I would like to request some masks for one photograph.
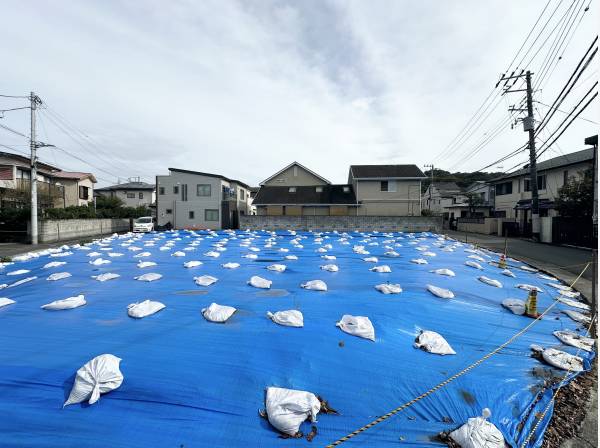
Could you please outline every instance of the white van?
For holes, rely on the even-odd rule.
[[[133,232],[150,232],[154,230],[155,226],[155,221],[154,217],[150,216],[143,217],[137,218],[134,222],[133,228]]]

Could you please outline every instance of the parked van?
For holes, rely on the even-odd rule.
[[[155,218],[151,216],[147,216],[138,218],[134,221],[133,232],[150,232],[154,230],[155,226]]]

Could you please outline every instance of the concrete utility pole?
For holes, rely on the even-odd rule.
[[[598,249],[597,245],[598,231],[598,210],[597,206],[598,196],[598,176],[597,172],[598,168],[597,160],[598,140],[598,135],[586,138],[583,142],[587,145],[593,145],[594,149],[593,170],[593,187],[594,191],[593,200],[593,218],[592,223],[593,227],[592,234],[592,244],[594,244],[592,251],[592,267],[593,271],[592,284],[592,302],[591,306],[592,316],[596,316],[597,314],[598,263]],[[592,327],[592,336],[597,337],[597,323],[594,323]]]
[[[434,165],[432,164],[428,165],[424,165],[425,168],[430,167],[431,169],[430,174],[431,172],[431,179],[429,187],[429,196],[428,207],[429,211],[431,211],[432,193],[433,183],[434,169]]]
[[[38,99],[34,92],[30,92],[30,99],[31,126],[30,133],[30,164],[31,168],[30,173],[31,209],[31,242],[34,246],[38,244],[38,214],[37,191],[37,149],[35,129],[35,112]]]
[[[533,111],[533,96],[531,82],[531,72],[527,70],[526,74],[527,96],[527,117],[523,120],[524,130],[529,133],[530,176],[530,186],[532,197],[531,209],[532,227],[532,238],[535,242],[540,240],[539,198],[537,178],[536,152],[535,147],[535,123]]]

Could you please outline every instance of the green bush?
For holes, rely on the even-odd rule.
[[[93,203],[88,206],[73,206],[64,208],[58,208],[46,209],[43,213],[43,218],[51,220],[76,219],[91,219],[95,218],[114,219],[122,219],[137,218],[143,216],[150,216],[153,212],[145,207],[126,207],[114,206],[117,202],[112,202],[113,207],[97,207],[94,209]],[[100,205],[108,205],[105,201]]]
[[[13,230],[22,228],[29,221],[31,212],[29,208],[22,208],[4,207],[0,209],[0,225],[3,230]]]

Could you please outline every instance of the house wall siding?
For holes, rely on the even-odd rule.
[[[361,204],[358,208],[357,214],[368,216],[420,216],[420,197],[421,181],[412,181],[394,180],[395,184],[395,191],[381,191],[381,181],[387,180],[385,179],[370,181],[354,180],[353,185],[357,199]]]
[[[292,166],[287,169],[274,178],[264,184],[264,185],[275,186],[303,186],[324,185],[328,184],[318,177],[298,166]]]

